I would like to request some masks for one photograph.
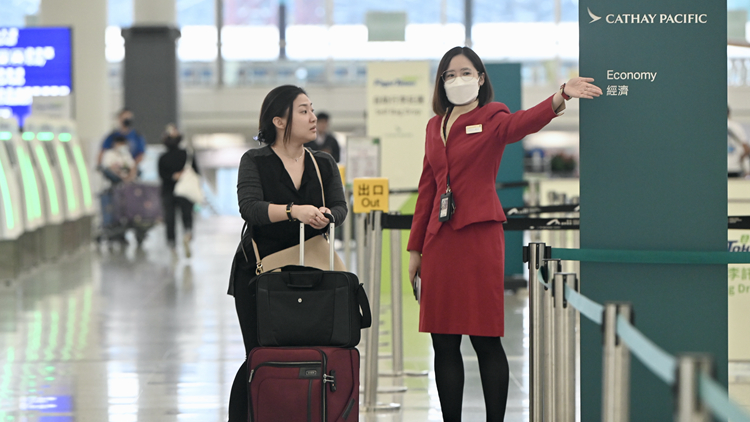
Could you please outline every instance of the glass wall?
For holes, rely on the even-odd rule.
[[[108,27],[126,28],[132,26],[133,20],[133,0],[108,0]]]
[[[465,34],[463,26],[464,0],[441,0],[425,2],[421,0],[397,0],[386,2],[379,0],[286,0],[286,53],[289,60],[437,59],[449,47],[464,44]],[[548,0],[474,0],[474,24],[472,35],[474,44],[486,59],[521,60],[577,56],[576,0],[561,0],[561,26],[555,25],[554,1]],[[279,58],[279,0],[224,0],[224,26],[222,30],[222,58],[231,62],[256,61],[273,61]],[[177,20],[182,33],[179,51],[180,60],[190,62],[207,62],[215,60],[218,54],[216,44],[218,37],[215,25],[215,0],[176,0]],[[368,42],[368,31],[364,21],[369,11],[404,12],[407,18],[404,42]],[[132,25],[132,0],[109,0],[109,26],[120,28]],[[112,29],[107,43],[113,46],[108,58],[118,62],[117,43]],[[514,43],[502,42],[512,38]],[[552,38],[544,34],[555,34]]]
[[[208,25],[209,26],[215,26],[215,5],[214,0],[176,0],[176,9],[177,23],[179,27]]]
[[[307,84],[364,84],[366,79],[366,61],[371,60],[438,60],[447,49],[465,43],[464,16],[464,0],[394,0],[386,2],[379,0],[224,0],[221,56],[224,63],[224,82],[231,86],[288,83]],[[564,74],[575,73],[578,53],[577,0],[561,0],[560,23],[555,23],[554,0],[473,0],[474,9],[473,46],[485,61],[520,61],[525,63],[524,81],[533,85],[557,78],[549,72],[561,63]],[[215,0],[176,0],[177,19],[182,35],[178,43],[178,56],[181,62],[181,83],[190,86],[211,86],[217,82],[218,33],[215,23]],[[118,68],[115,64],[122,60],[124,50],[119,28],[132,25],[132,0],[108,0],[110,5],[110,27],[107,33],[107,59],[113,63],[112,78],[117,78]],[[369,42],[365,16],[371,11],[405,13],[407,20],[403,42]],[[286,5],[286,60],[279,61],[280,39],[278,26],[280,1]]]
[[[463,22],[463,0],[451,0],[443,2],[442,0],[433,1],[411,0],[379,1],[367,0],[363,1],[341,0],[334,0],[333,23],[343,25],[356,25],[365,23],[365,17],[368,11],[407,12],[407,23],[412,24],[441,23],[441,11],[444,3],[451,5],[450,11],[454,22]]]
[[[224,23],[228,26],[276,26],[278,23],[278,0],[224,0]],[[310,3],[318,3],[326,0],[311,0]],[[325,10],[322,14],[325,15]]]
[[[364,84],[366,60],[437,59],[450,47],[464,44],[464,0],[224,0],[224,22],[221,54],[225,64],[224,80],[230,85],[290,83]],[[560,23],[555,23],[555,0],[473,0],[473,47],[485,61],[515,61],[524,63],[524,84],[547,84],[554,76],[553,67],[565,77],[577,71],[578,43],[578,0],[560,0]],[[212,85],[217,81],[218,33],[215,23],[215,0],[176,0],[177,23],[183,33],[178,45],[183,85]],[[119,31],[133,24],[133,0],[106,0],[108,4],[108,27],[105,35],[107,60],[111,62],[110,79],[112,87],[119,87],[120,63],[124,56],[124,42]],[[404,42],[367,42],[368,32],[365,24],[367,11],[404,12],[407,17]],[[0,26],[25,27],[25,16],[38,13],[40,0],[1,0]],[[728,78],[730,85],[750,85],[750,48],[729,47]],[[279,61],[279,1],[285,1],[287,18],[286,43],[287,60]],[[728,11],[750,11],[750,0],[727,0]]]
[[[2,0],[0,3],[0,27],[25,27],[25,17],[28,15],[35,15],[39,9],[40,0]]]

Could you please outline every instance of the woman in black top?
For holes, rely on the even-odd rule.
[[[317,151],[307,152],[302,145],[316,138],[316,118],[310,100],[302,88],[287,85],[275,88],[265,97],[261,110],[258,140],[266,146],[246,151],[241,160],[238,176],[238,201],[241,214],[249,228],[243,237],[234,258],[228,293],[234,297],[247,356],[252,348],[257,347],[256,308],[255,293],[249,284],[255,274],[256,264],[251,239],[256,241],[261,258],[299,243],[299,224],[294,219],[305,223],[305,238],[309,239],[324,232],[329,222],[322,213],[331,213],[338,225],[344,221],[348,212],[338,166],[329,154]],[[229,422],[244,422],[248,421],[247,385],[248,375],[246,361],[239,369],[232,388],[229,406]],[[313,160],[317,161],[325,193],[325,205]]]
[[[176,211],[180,210],[183,226],[183,240],[186,256],[190,258],[190,242],[192,238],[193,212],[194,203],[183,197],[174,196],[174,188],[187,162],[188,154],[186,150],[179,147],[182,137],[174,126],[169,125],[162,139],[167,151],[159,157],[158,165],[159,175],[162,183],[161,188],[161,193],[166,229],[167,242],[173,254],[176,254],[175,241]],[[199,173],[194,155],[192,161],[192,168]]]

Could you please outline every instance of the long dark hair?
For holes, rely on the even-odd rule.
[[[273,122],[274,117],[287,117],[287,123],[284,132],[283,141],[287,141],[291,137],[291,132],[293,113],[292,114],[294,100],[301,94],[307,95],[304,89],[291,85],[284,85],[273,89],[266,96],[262,104],[259,122],[259,132],[257,138],[258,141],[272,146],[276,141],[276,128]]]
[[[469,59],[480,75],[484,74],[484,82],[481,86],[478,95],[479,107],[483,106],[493,100],[494,92],[489,78],[484,65],[478,55],[470,47],[455,47],[446,52],[440,61],[435,79],[435,86],[432,106],[436,115],[444,116],[453,105],[448,99],[442,79],[442,75],[448,68],[452,59],[459,55],[463,55]]]

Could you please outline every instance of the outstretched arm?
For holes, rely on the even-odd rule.
[[[554,95],[552,103],[553,110],[558,113],[564,109],[565,96],[564,98],[563,93],[569,98],[579,98],[592,99],[601,95],[602,95],[602,90],[591,82],[595,82],[593,78],[579,77],[574,77],[564,84],[562,89]]]

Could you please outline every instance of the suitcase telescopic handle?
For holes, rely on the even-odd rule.
[[[332,272],[334,270],[335,256],[334,237],[335,239],[335,219],[332,214],[328,213],[323,213],[324,217],[325,217],[330,221],[328,235],[330,248],[329,255],[329,268]]]

